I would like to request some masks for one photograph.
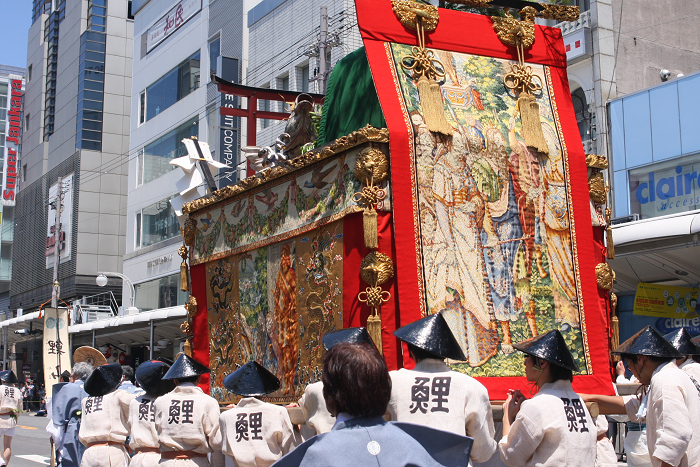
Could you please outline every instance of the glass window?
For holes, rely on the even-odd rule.
[[[140,93],[139,100],[139,125],[144,123],[145,121],[145,98],[146,96],[145,91]]]
[[[220,55],[220,37],[218,37],[209,42],[209,52],[210,72],[210,76],[217,73],[217,60]]]
[[[309,92],[309,66],[305,64],[305,66],[298,68],[298,77],[299,81],[298,83],[297,90],[304,92]]]
[[[140,247],[145,247],[174,237],[180,234],[178,221],[174,211],[171,206],[170,199],[176,195],[173,195],[149,206],[141,210],[141,230]]]
[[[178,101],[188,95],[199,87],[200,73],[200,52],[199,50],[146,89],[146,120],[149,120],[168,108]]]
[[[141,212],[137,212],[136,215],[135,241],[135,248],[137,249],[141,247]],[[140,155],[142,155],[141,152]]]
[[[176,168],[170,164],[170,160],[185,155],[186,150],[181,140],[193,136],[198,136],[198,131],[199,117],[195,116],[167,134],[144,147],[144,154],[143,165],[138,168],[142,171],[137,175],[137,179],[142,183],[147,183],[167,173]]]
[[[134,285],[136,295],[135,298],[135,305],[142,311],[148,311],[156,309],[182,305],[186,304],[187,292],[180,291],[179,284],[179,274],[175,274]]]

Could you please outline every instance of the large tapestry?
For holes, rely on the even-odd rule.
[[[280,390],[268,396],[268,400],[279,402],[290,402],[298,400],[307,384],[319,380],[323,351],[321,339],[326,332],[343,327],[342,315],[343,259],[343,220],[320,227],[293,238],[256,249],[206,262],[206,284],[209,339],[210,393],[222,403],[232,402],[234,396],[222,386],[223,378],[248,361],[256,360],[277,376],[282,384]]]
[[[358,18],[379,98],[390,130],[393,207],[397,252],[397,273],[401,325],[427,314],[442,312],[467,356],[467,362],[453,362],[453,369],[481,378],[494,399],[503,398],[508,388],[523,386],[524,367],[521,355],[514,351],[513,344],[555,328],[560,330],[582,370],[574,386],[591,391],[610,392],[606,306],[599,299],[594,272],[598,256],[591,223],[585,159],[566,82],[566,59],[558,29],[535,27],[535,45],[525,52],[526,65],[542,86],[535,96],[547,151],[533,151],[525,142],[516,96],[502,81],[517,58],[516,51],[500,42],[488,17],[440,9],[438,26],[425,40],[428,55],[438,62],[445,76],[438,79],[444,117],[452,134],[429,130],[418,82],[404,59],[416,50],[417,35],[398,21],[389,2],[356,1]]]

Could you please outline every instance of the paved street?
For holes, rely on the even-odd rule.
[[[10,467],[36,467],[42,465],[49,465],[50,447],[49,440],[49,436],[45,429],[47,422],[47,417],[35,417],[33,413],[29,414],[21,414],[18,420],[18,424],[12,444],[12,449],[13,455],[10,463]]]

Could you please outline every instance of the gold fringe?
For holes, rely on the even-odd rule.
[[[617,316],[613,315],[611,322],[612,334],[612,342],[611,342],[613,350],[620,346],[619,338],[620,336],[619,333],[619,320]],[[614,309],[613,312],[614,314]]]
[[[191,343],[189,339],[186,339],[185,343],[184,344],[184,354],[188,356],[188,357],[192,357],[192,347]]]
[[[606,255],[608,259],[615,259],[615,249],[613,239],[612,229],[609,224],[606,228]]]
[[[417,86],[422,113],[424,119],[427,126],[430,131],[440,133],[451,136],[453,132],[452,128],[448,123],[445,116],[441,93],[439,85],[434,79],[429,79],[422,75],[418,80]]]
[[[528,147],[533,149],[540,153],[547,154],[550,152],[543,133],[540,120],[539,107],[535,97],[530,94],[524,92],[520,94],[517,103],[520,114],[522,126],[522,133]]]
[[[381,317],[377,314],[368,316],[367,323],[367,329],[369,334],[376,346],[380,354],[383,354],[382,344],[381,327]]]
[[[376,249],[378,246],[378,236],[377,213],[374,209],[365,209],[363,216],[364,239],[366,248]]]
[[[190,283],[189,272],[188,268],[187,263],[183,260],[180,267],[180,287],[181,291],[186,292],[184,291],[189,291],[190,287],[189,285]]]

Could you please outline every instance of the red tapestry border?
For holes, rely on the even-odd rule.
[[[194,359],[208,367],[210,363],[209,352],[209,336],[208,323],[205,264],[203,263],[190,267],[192,294],[197,300],[198,308],[197,312],[192,322],[193,337],[192,348]],[[205,393],[209,394],[209,374],[203,376],[199,385]]]

